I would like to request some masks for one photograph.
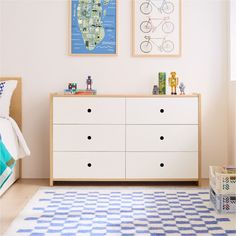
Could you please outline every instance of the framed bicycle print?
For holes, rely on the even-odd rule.
[[[133,56],[181,56],[181,0],[133,0]]]
[[[69,0],[69,55],[117,55],[117,0]]]

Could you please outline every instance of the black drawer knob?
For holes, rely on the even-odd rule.
[[[160,136],[160,140],[164,140],[164,136]]]
[[[90,136],[88,136],[87,139],[90,140],[93,138]]]
[[[160,163],[160,167],[164,167],[164,163]]]
[[[87,166],[90,167],[93,165],[90,163],[88,163]]]
[[[164,109],[160,109],[160,113],[164,113]]]
[[[92,110],[91,109],[87,109],[87,112],[90,113],[91,113]]]

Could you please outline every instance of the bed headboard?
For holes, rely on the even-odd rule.
[[[0,77],[0,81],[13,80],[17,80],[17,86],[14,92],[11,102],[10,111],[10,115],[17,123],[20,129],[22,128],[22,82],[21,78],[17,77]]]

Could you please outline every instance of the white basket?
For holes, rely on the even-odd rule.
[[[215,209],[220,213],[236,213],[236,195],[234,194],[230,194],[224,195],[220,194],[216,194],[212,188],[210,190],[210,199]]]
[[[212,188],[215,192],[217,194],[236,194],[236,174],[227,174],[223,167],[217,166],[210,166],[209,170],[210,180],[210,184]]]

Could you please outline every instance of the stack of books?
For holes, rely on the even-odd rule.
[[[75,94],[78,95],[96,95],[97,91],[96,93],[96,90],[77,90]]]
[[[77,89],[64,89],[64,94],[67,95],[75,94],[77,91]]]
[[[64,92],[65,95],[72,95],[70,94],[77,95],[96,95],[97,91],[95,90],[89,90],[83,89],[85,90],[81,89],[65,89]]]

